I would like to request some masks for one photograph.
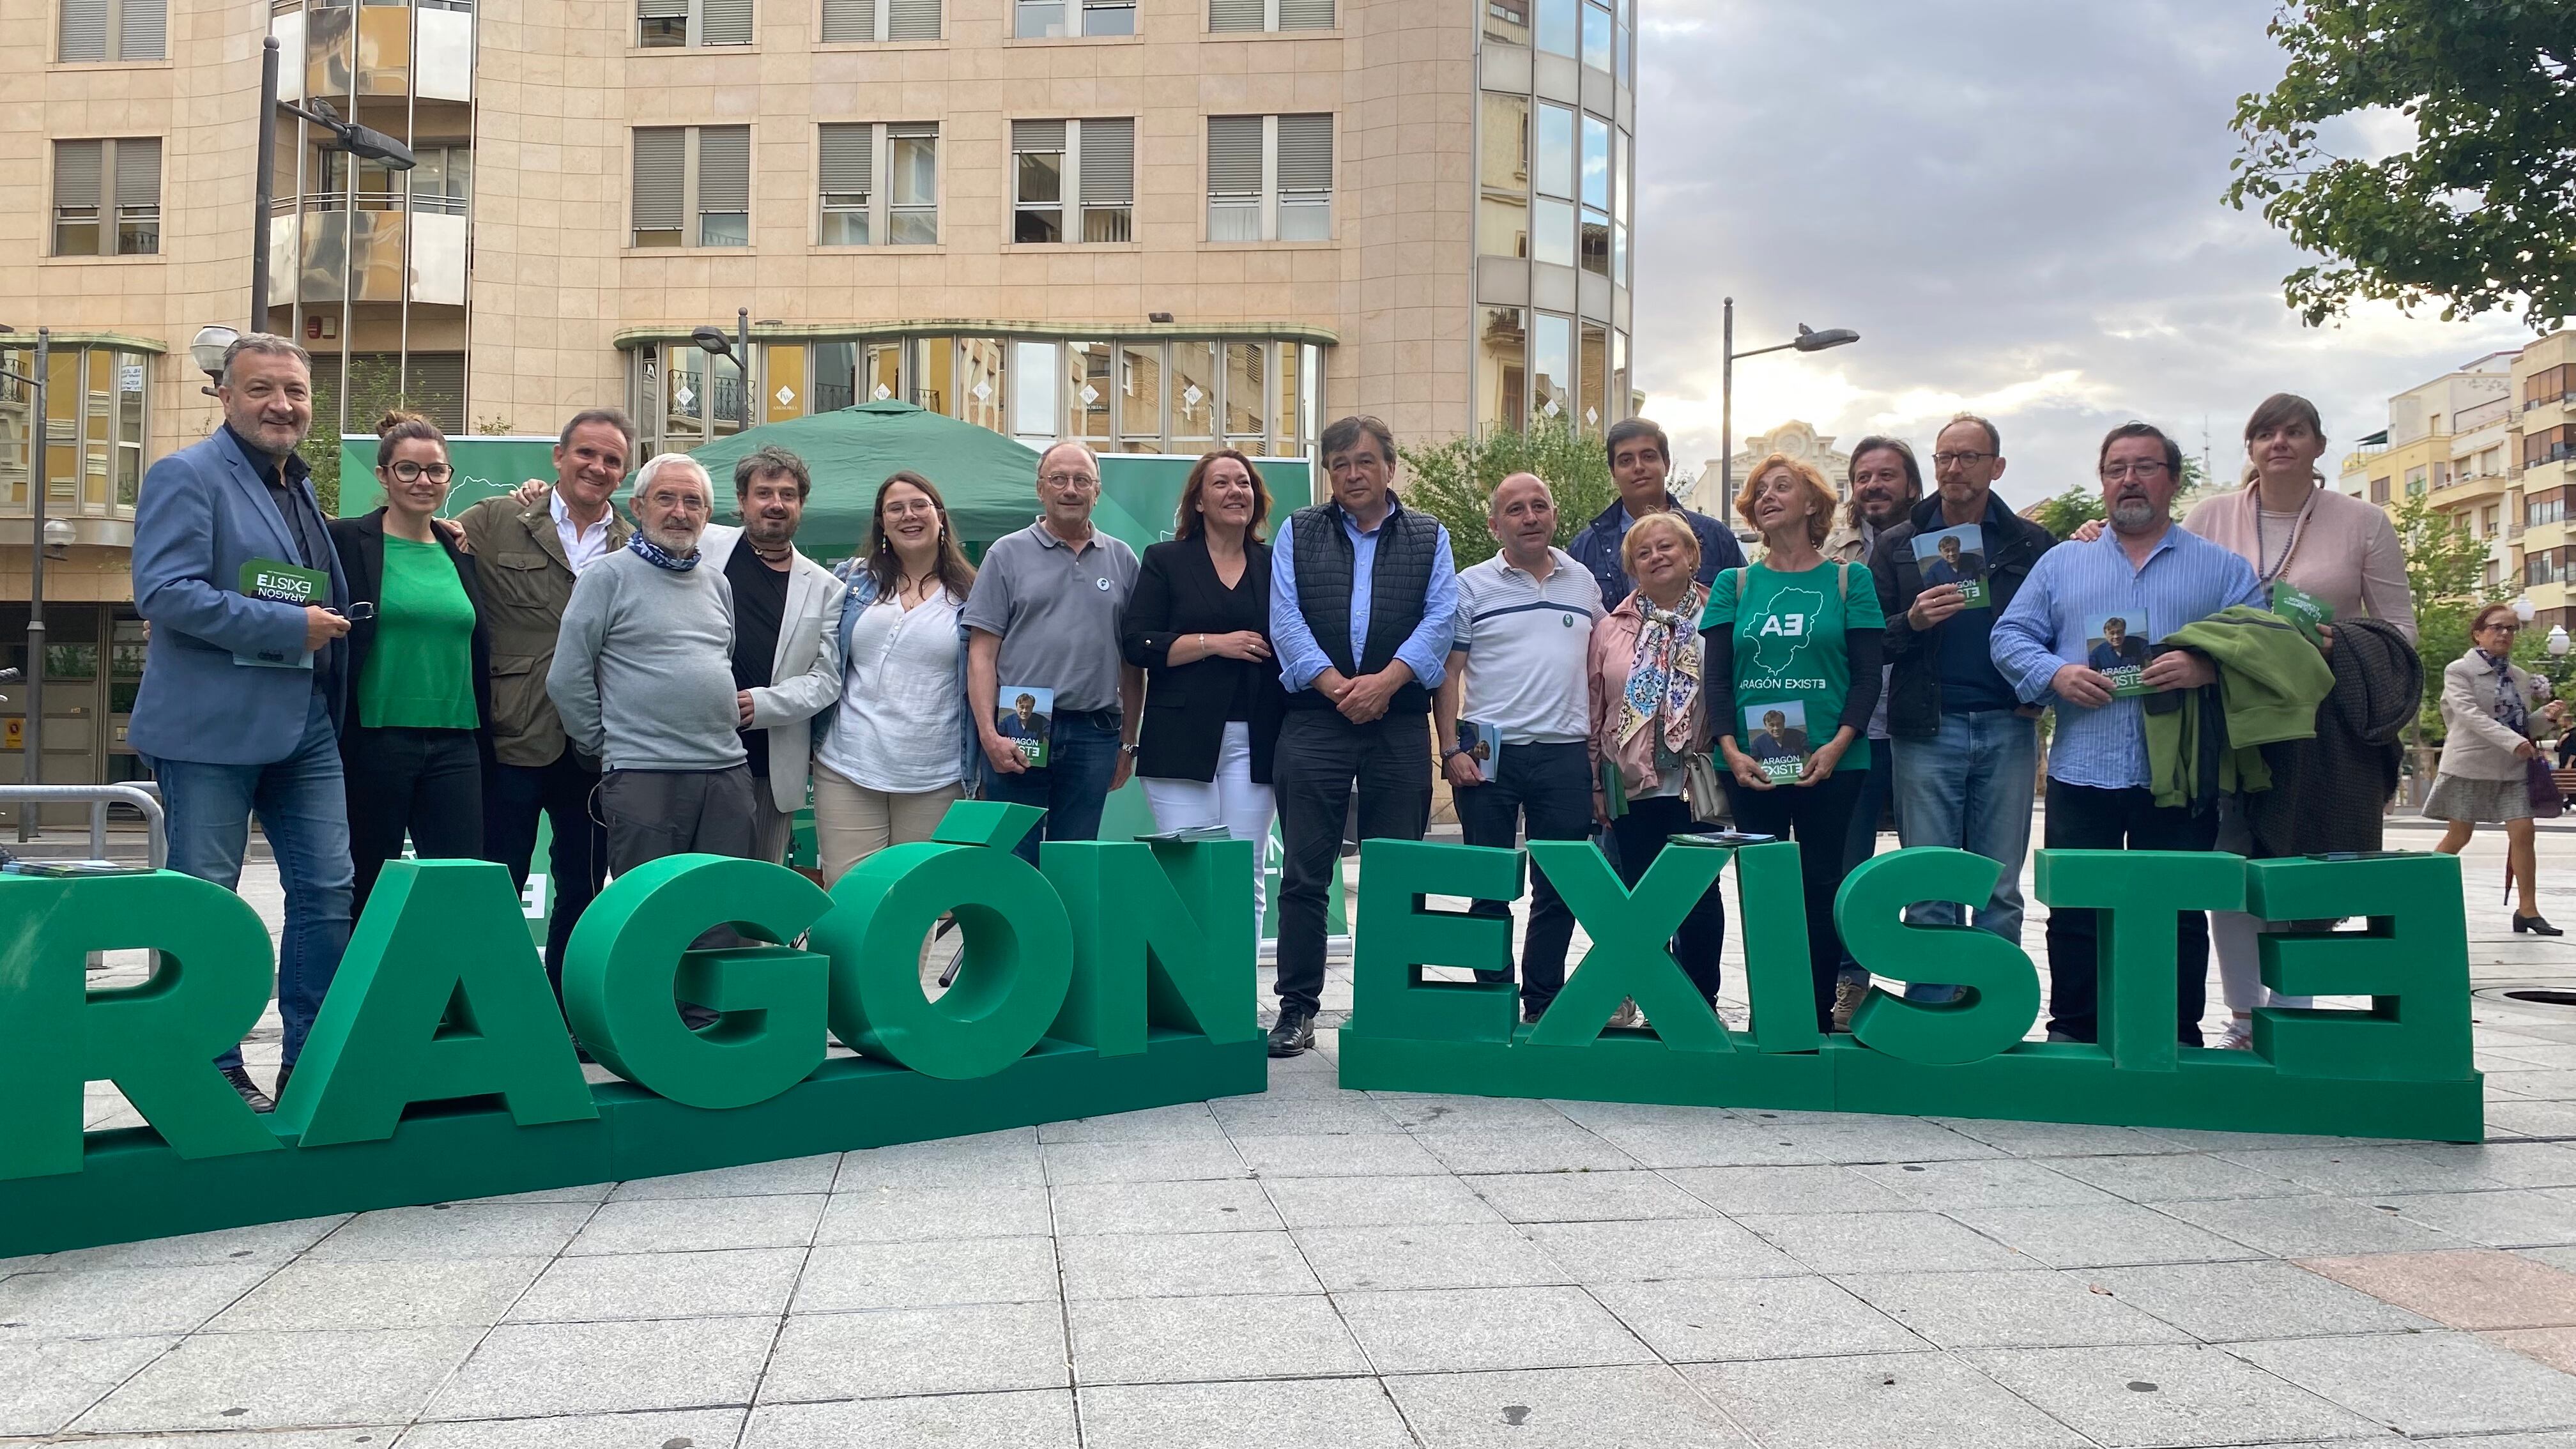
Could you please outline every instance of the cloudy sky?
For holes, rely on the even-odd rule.
[[[1797,323],[1858,329],[1861,343],[1821,354],[1777,353],[1740,364],[1734,400],[1737,441],[1794,416],[1848,442],[1873,430],[1907,435],[1925,455],[1939,424],[1963,407],[1995,418],[2010,462],[2001,488],[2016,505],[2090,479],[2099,435],[2130,416],[2158,422],[2197,453],[2205,424],[2221,477],[2240,464],[2243,418],[2271,390],[2303,392],[2321,406],[2330,436],[2329,473],[2352,439],[2385,426],[2385,396],[2527,335],[2507,317],[2452,324],[2371,307],[2328,329],[2308,329],[2282,304],[2279,282],[2300,258],[2257,214],[2225,207],[2235,97],[2277,80],[2282,61],[2263,32],[2272,0],[1641,0],[1637,381],[1687,467],[1719,455],[1721,297],[1736,296],[1739,349],[1787,340]],[[2357,152],[2387,141],[2385,126],[2334,138]]]

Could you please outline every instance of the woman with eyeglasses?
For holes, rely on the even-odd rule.
[[[2564,725],[2567,706],[2549,698],[2549,685],[2509,661],[2521,627],[2511,605],[2496,602],[2481,609],[2472,623],[2472,648],[2445,667],[2440,704],[2446,735],[2434,784],[2424,807],[2424,816],[2449,823],[2437,850],[2457,856],[2482,824],[2502,823],[2507,833],[2508,866],[2518,898],[2511,925],[2514,932],[2553,936],[2565,934],[2540,916],[2537,900],[2535,826],[2527,763],[2539,757],[2539,746],[2530,738],[2535,715]]]
[[[890,845],[927,840],[951,805],[968,793],[981,751],[966,701],[965,651],[958,619],[977,574],[960,548],[943,499],[929,479],[911,471],[897,471],[880,484],[865,550],[833,569],[848,587],[837,632],[844,665],[842,701],[816,717],[813,788],[818,858],[828,887],[865,857]]]
[[[482,778],[489,752],[489,640],[480,622],[475,561],[433,522],[449,496],[452,471],[443,435],[433,422],[411,413],[388,412],[381,421],[375,472],[385,503],[364,517],[333,520],[328,526],[353,598],[347,657],[350,705],[341,736],[351,853],[355,871],[354,910],[361,914],[385,862],[402,856],[407,836],[420,859],[475,858],[482,848]]]

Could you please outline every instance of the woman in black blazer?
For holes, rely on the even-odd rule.
[[[1234,449],[1205,454],[1191,470],[1176,512],[1174,539],[1147,547],[1124,617],[1122,646],[1128,661],[1148,671],[1137,771],[1161,831],[1220,825],[1233,837],[1254,842],[1254,908],[1257,921],[1264,907],[1260,861],[1267,847],[1273,808],[1271,769],[1285,700],[1267,633],[1270,580],[1269,547],[1257,536],[1269,510],[1270,498],[1252,460]]]
[[[387,503],[372,514],[328,524],[354,603],[347,658],[349,703],[341,743],[355,887],[352,916],[362,911],[385,862],[401,856],[407,835],[422,859],[478,857],[482,852],[482,776],[489,753],[489,639],[480,617],[474,560],[432,522],[450,490],[451,468],[442,433],[425,418],[392,412],[381,422],[377,475]]]

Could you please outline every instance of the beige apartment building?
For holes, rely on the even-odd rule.
[[[1028,440],[1080,437],[1107,451],[1307,453],[1323,419],[1376,412],[1408,439],[1559,418],[1596,432],[1628,410],[1634,0],[263,0],[30,0],[0,9],[1,368],[28,371],[35,327],[50,327],[46,510],[75,531],[46,574],[50,634],[47,779],[114,778],[139,655],[125,558],[142,470],[216,422],[187,344],[207,324],[247,327],[254,240],[270,254],[269,329],[299,338],[316,356],[317,434],[364,430],[397,393],[454,432],[549,433],[581,406],[628,406],[652,449],[688,448],[751,424],[895,396]],[[0,378],[0,602],[0,666],[23,662],[33,397]],[[254,216],[261,42],[280,42],[282,101],[328,108],[407,143],[417,164],[403,173],[335,148],[325,128],[281,114],[268,216]],[[733,328],[749,317],[749,366],[691,343],[694,328]]]

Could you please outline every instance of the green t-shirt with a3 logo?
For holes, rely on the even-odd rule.
[[[1701,624],[1703,632],[1725,627],[1733,633],[1733,689],[1738,720],[1717,722],[1719,731],[1735,733],[1740,746],[1761,728],[1772,707],[1795,704],[1799,709],[1779,711],[1806,742],[1796,753],[1806,755],[1833,739],[1851,685],[1847,638],[1852,631],[1883,631],[1884,618],[1870,573],[1863,567],[1828,560],[1801,572],[1783,573],[1757,562],[1745,569],[1721,571],[1714,580]],[[1870,744],[1864,732],[1852,742],[1837,768],[1855,771],[1871,767]]]

